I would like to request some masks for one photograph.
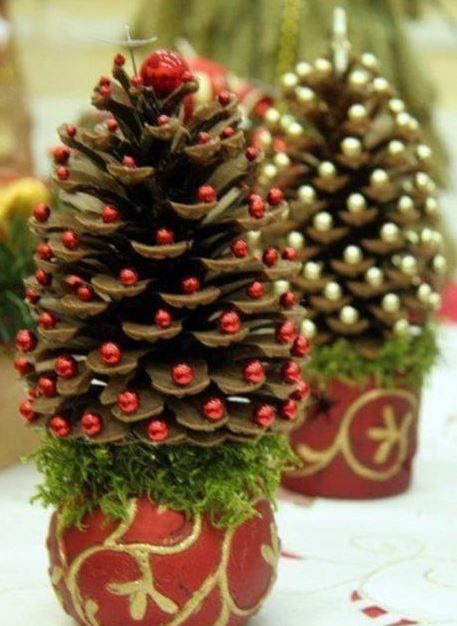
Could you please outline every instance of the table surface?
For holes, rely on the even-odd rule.
[[[442,333],[443,355],[425,392],[422,410],[421,435],[422,442],[416,465],[416,476],[412,489],[403,496],[373,502],[347,502],[321,499],[307,500],[282,492],[277,517],[282,543],[278,582],[263,609],[250,623],[255,626],[406,626],[410,624],[441,626],[457,625],[457,489],[457,329],[448,327]],[[69,626],[73,623],[61,610],[47,580],[47,558],[44,543],[49,513],[27,503],[38,478],[32,466],[16,466],[0,473],[0,625],[5,626]]]

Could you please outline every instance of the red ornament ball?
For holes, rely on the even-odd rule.
[[[219,103],[224,107],[228,106],[232,99],[232,94],[228,91],[224,90],[219,93],[218,98]]]
[[[173,320],[172,316],[168,310],[164,309],[158,309],[155,314],[154,319],[155,325],[162,329],[169,328]]]
[[[41,394],[46,397],[50,398],[56,396],[57,390],[56,382],[55,378],[49,376],[43,375],[38,380],[38,389]]]
[[[211,137],[209,133],[207,132],[199,132],[198,137],[198,141],[200,144],[204,144],[208,143],[211,139]]]
[[[158,124],[161,126],[163,126],[169,124],[171,119],[170,116],[163,114],[161,114],[157,119]]]
[[[171,50],[163,49],[159,49],[147,56],[141,67],[140,73],[145,85],[153,88],[158,98],[164,98],[169,95],[189,79],[188,73],[190,72],[189,66],[182,56]]]
[[[37,255],[41,260],[45,260],[48,261],[52,259],[53,255],[52,249],[51,248],[49,244],[42,242],[37,247]]]
[[[83,416],[81,420],[81,427],[84,433],[89,436],[94,436],[98,434],[102,431],[103,425],[102,419],[97,413],[91,412],[86,412]]]
[[[22,329],[17,332],[16,338],[16,346],[19,351],[24,352],[29,352],[33,351],[37,344],[37,338],[35,334],[31,331],[26,329]]]
[[[19,411],[22,417],[26,420],[30,422],[34,421],[38,416],[38,414],[34,411],[33,406],[30,400],[26,400],[21,403],[19,407]]]
[[[48,221],[51,211],[50,207],[44,203],[40,203],[35,206],[33,212],[33,216],[35,220],[41,223],[44,223]]]
[[[135,160],[132,156],[127,156],[127,155],[122,158],[122,164],[123,166],[128,168],[133,169],[137,168],[137,164]]]
[[[263,200],[260,195],[256,194],[251,194],[249,198],[249,211],[250,215],[256,219],[260,219],[264,216],[266,208]]]
[[[215,398],[210,398],[204,401],[202,405],[202,411],[204,416],[211,421],[215,421],[216,422],[220,420],[225,416],[226,410],[225,405],[222,399],[217,397],[213,397]]]
[[[223,312],[219,319],[219,329],[222,334],[232,334],[236,333],[240,330],[241,324],[241,320],[239,314],[235,311],[231,310]]]
[[[203,185],[199,187],[197,195],[199,201],[205,203],[211,203],[217,201],[217,194],[215,188],[210,185]]]
[[[52,282],[52,275],[48,273],[47,273],[42,269],[38,269],[35,273],[35,278],[40,285],[45,286],[49,286]]]
[[[296,250],[292,247],[285,247],[282,253],[282,257],[284,260],[291,261],[296,261],[298,257],[298,254]]]
[[[38,324],[44,329],[51,329],[55,327],[59,321],[56,315],[51,312],[43,311],[38,318]]]
[[[140,398],[138,393],[134,391],[129,390],[125,390],[118,395],[117,399],[117,403],[119,408],[122,412],[126,414],[130,414],[134,413],[139,409],[140,405]]]
[[[157,245],[170,245],[174,243],[175,237],[174,233],[171,229],[164,227],[160,227],[155,233],[154,239]]]
[[[282,191],[278,188],[273,188],[268,192],[267,199],[269,204],[273,206],[276,206],[282,203],[284,199],[284,195]]]
[[[276,411],[274,406],[265,403],[255,408],[253,412],[253,420],[260,426],[266,428],[272,425],[275,419],[276,415]]]
[[[119,364],[122,361],[123,353],[119,345],[113,342],[106,342],[101,345],[99,352],[101,359],[106,365],[114,366]]]
[[[279,254],[277,250],[275,248],[271,247],[267,248],[263,254],[262,259],[264,264],[270,267],[274,266],[277,262],[279,258]]]
[[[73,124],[67,124],[66,127],[66,131],[68,135],[68,136],[73,137],[77,134],[77,127]]]
[[[254,359],[246,363],[243,369],[243,378],[248,382],[254,384],[262,383],[265,379],[265,369],[262,363],[258,359]]]
[[[297,382],[301,381],[301,371],[300,367],[296,362],[292,361],[286,361],[281,368],[281,376],[284,381],[289,384],[297,383]]]
[[[101,216],[103,222],[108,224],[117,222],[120,218],[120,214],[118,210],[114,206],[110,205],[105,205],[102,210]]]
[[[171,366],[171,376],[174,383],[180,386],[184,387],[188,385],[193,381],[194,377],[194,371],[192,367],[186,363],[179,363]]]
[[[199,278],[195,276],[190,276],[182,279],[182,289],[183,293],[189,295],[199,291],[201,286]]]
[[[64,146],[58,146],[53,149],[52,153],[54,160],[55,164],[65,164],[68,160],[70,156],[70,151],[68,147]]]
[[[119,53],[117,54],[116,54],[113,60],[114,64],[119,67],[122,67],[125,63],[126,61],[125,56]]]
[[[109,118],[106,123],[108,130],[113,133],[117,131],[118,127],[118,123],[115,118]]]
[[[297,302],[296,297],[291,291],[287,291],[281,295],[280,302],[281,306],[284,308],[288,309],[294,307],[296,303]]]
[[[84,302],[89,302],[93,300],[95,294],[93,288],[88,285],[81,285],[77,290],[77,295],[80,300]]]
[[[138,281],[139,277],[137,271],[132,268],[123,268],[119,274],[119,279],[122,284],[127,287],[134,286]]]
[[[52,432],[56,437],[63,438],[67,437],[71,431],[71,427],[67,419],[63,417],[55,415],[51,418],[49,422],[49,426]]]
[[[259,154],[259,150],[255,147],[253,146],[249,146],[245,151],[245,155],[248,160],[249,161],[253,161],[257,158]]]
[[[62,165],[61,165],[56,168],[56,174],[59,179],[59,180],[64,181],[68,180],[70,173],[68,168]]]
[[[102,84],[99,88],[98,90],[101,96],[105,98],[109,98],[110,97],[112,93],[112,89],[111,85],[107,84]]]
[[[67,249],[72,250],[76,249],[79,244],[79,236],[75,231],[71,230],[67,230],[61,235],[61,240],[63,244]]]
[[[311,388],[309,384],[304,381],[300,380],[297,385],[296,389],[290,394],[290,398],[299,401],[303,401],[308,398],[311,392]]]
[[[295,340],[293,346],[291,350],[291,355],[298,357],[302,357],[309,353],[311,345],[310,341],[306,338],[302,336],[298,336]]]
[[[149,423],[147,429],[149,439],[154,442],[160,442],[164,440],[168,437],[169,433],[169,427],[165,421],[157,419],[152,419]]]
[[[225,128],[223,132],[222,133],[223,138],[227,139],[228,138],[232,137],[235,133],[235,131],[233,127],[229,126],[230,127]]]
[[[249,251],[248,245],[245,241],[241,239],[237,239],[232,242],[230,247],[233,255],[238,258],[242,258],[246,257]]]
[[[293,399],[289,398],[289,399],[283,402],[280,409],[280,414],[282,418],[291,421],[295,420],[297,416],[298,410],[298,406],[297,402]]]
[[[18,373],[22,376],[26,375],[34,371],[34,367],[32,363],[28,361],[24,356],[20,356],[15,359],[14,363],[14,367]]]
[[[131,77],[130,82],[132,86],[138,89],[144,85],[144,81],[141,75],[135,75]]]
[[[77,290],[80,286],[84,285],[84,282],[82,278],[76,275],[70,275],[65,278],[65,284],[69,287],[74,290]]]
[[[265,292],[264,285],[259,281],[254,281],[250,283],[246,289],[246,292],[249,297],[253,299],[257,299],[263,297],[263,296]]]
[[[39,295],[33,288],[27,287],[25,291],[25,297],[27,301],[31,304],[33,304],[37,303],[39,299]]]
[[[68,379],[73,377],[77,374],[78,370],[78,365],[76,360],[70,355],[61,355],[56,359],[55,366],[55,371],[59,377]]]
[[[288,320],[282,323],[277,330],[276,335],[277,341],[281,343],[290,343],[296,339],[297,335],[297,329],[295,324],[292,321]]]

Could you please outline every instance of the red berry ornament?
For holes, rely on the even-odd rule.
[[[263,284],[259,281],[252,281],[254,282],[250,283],[246,289],[246,292],[249,297],[253,299],[257,299],[263,297],[265,290]]]
[[[65,284],[69,287],[74,290],[78,289],[80,286],[84,285],[84,282],[82,278],[76,275],[70,275],[65,278]]]
[[[292,355],[298,357],[302,357],[309,353],[311,345],[309,340],[302,336],[298,336],[295,340],[291,352]]]
[[[55,379],[49,376],[44,375],[39,377],[38,384],[38,389],[41,394],[46,397],[50,398],[55,396],[57,392],[56,383]]]
[[[298,406],[297,402],[293,399],[288,399],[282,403],[280,410],[280,414],[282,418],[291,421],[295,420],[297,416],[298,410]]]
[[[248,245],[245,241],[241,239],[237,239],[231,243],[231,250],[234,256],[238,258],[242,258],[246,257],[249,251],[249,249]]]
[[[276,335],[277,340],[281,343],[290,343],[296,339],[297,335],[297,329],[295,325],[292,321],[287,320],[282,323],[277,330]]]
[[[224,138],[229,138],[233,136],[235,132],[234,128],[229,126],[225,129],[224,130],[222,134]]]
[[[40,203],[35,206],[33,213],[34,219],[41,223],[42,223],[46,222],[49,218],[50,214],[51,211],[49,206],[44,203]]]
[[[133,75],[130,81],[132,86],[136,87],[134,88],[139,88],[144,85],[144,81],[141,75]]]
[[[35,273],[35,277],[38,283],[42,285],[43,286],[48,286],[51,284],[52,280],[52,275],[48,273],[47,273],[42,269],[38,269]]]
[[[174,243],[175,239],[174,233],[170,228],[162,227],[157,230],[155,234],[155,243],[158,245],[170,245]]]
[[[101,417],[97,414],[93,412],[88,412],[83,415],[81,422],[81,427],[84,433],[89,436],[94,436],[100,433],[103,427],[103,423]]]
[[[140,406],[140,398],[137,392],[128,390],[126,390],[119,394],[117,400],[118,406],[123,413],[127,414],[131,414],[136,412]]]
[[[125,63],[126,60],[123,54],[117,53],[119,54],[116,54],[113,60],[115,65],[119,67],[122,67]]]
[[[19,351],[24,352],[28,352],[33,351],[37,343],[37,339],[35,335],[31,330],[23,329],[19,330],[16,336],[16,346]]]
[[[190,295],[200,290],[200,285],[201,287],[200,281],[197,277],[193,276],[183,278],[182,283],[182,287],[183,293]]]
[[[64,246],[68,249],[73,250],[77,248],[79,244],[79,236],[75,231],[71,230],[67,230],[61,235],[61,240]]]
[[[117,131],[118,127],[118,125],[117,121],[113,118],[109,118],[106,123],[107,127],[110,132],[114,132]]]
[[[68,379],[73,377],[77,374],[78,370],[78,366],[76,360],[70,355],[61,355],[56,359],[55,366],[55,371],[59,377]]]
[[[222,334],[233,334],[239,331],[241,326],[241,320],[239,314],[235,311],[227,311],[222,313],[219,319],[219,329]]]
[[[120,271],[119,278],[120,282],[125,286],[130,287],[128,286],[133,286],[137,283],[139,278],[138,273],[134,269],[130,268],[125,268]]]
[[[165,440],[168,436],[169,432],[169,428],[166,422],[162,420],[154,419],[149,422],[147,429],[149,439],[154,442],[159,442]]]
[[[296,388],[289,397],[298,401],[303,401],[311,394],[311,389],[309,385],[304,381],[299,380]]]
[[[130,156],[124,156],[122,160],[122,165],[126,167],[131,169],[135,169],[137,166],[137,164],[134,158]]]
[[[292,292],[288,291],[281,295],[280,302],[281,306],[284,308],[288,309],[293,307],[296,303],[296,298],[295,296]]]
[[[66,437],[70,434],[71,428],[70,424],[64,417],[58,416],[53,416],[49,422],[49,426],[53,434],[57,437],[62,438]]]
[[[153,88],[158,98],[164,98],[169,95],[189,79],[190,70],[188,64],[180,55],[173,51],[165,49],[159,49],[147,56],[141,67],[140,73],[145,85]]]
[[[204,416],[211,421],[218,421],[224,417],[226,411],[224,402],[219,398],[216,397],[205,400],[202,406],[202,411]]]
[[[108,365],[114,366],[120,363],[122,359],[123,354],[121,349],[116,343],[112,342],[104,342],[100,348],[100,356],[103,362]]]
[[[276,415],[276,410],[272,405],[264,404],[254,409],[253,416],[253,420],[260,426],[266,428],[270,426],[274,422]]]
[[[296,261],[298,257],[298,253],[297,252],[294,248],[290,247],[287,247],[283,250],[282,254],[282,258],[285,260],[290,261]]]
[[[100,86],[98,92],[99,90],[100,95],[105,98],[109,98],[110,97],[112,93],[112,89],[111,85],[105,84],[104,84]]]
[[[301,379],[301,370],[299,366],[296,362],[292,361],[286,361],[281,368],[281,376],[283,380],[287,383],[291,384],[299,382]]]
[[[277,262],[279,258],[279,254],[277,250],[275,248],[271,247],[271,248],[266,249],[262,257],[263,263],[269,267],[270,267],[274,266]]]
[[[56,174],[59,179],[60,180],[65,181],[69,179],[70,173],[68,168],[62,165],[56,168]]]
[[[268,192],[267,199],[269,204],[273,206],[274,206],[278,205],[282,203],[284,199],[284,195],[282,191],[278,188],[273,188]]]
[[[83,286],[78,287],[77,292],[76,292],[79,299],[84,302],[89,302],[93,300],[94,296],[94,291],[91,286],[85,285],[81,285]]]
[[[256,219],[260,219],[264,216],[266,207],[264,202],[260,195],[256,194],[251,194],[249,198],[249,211],[250,215]]]
[[[19,411],[22,417],[26,420],[30,422],[34,421],[38,416],[38,414],[34,411],[33,406],[30,400],[26,400],[21,403],[19,407]]]
[[[55,327],[58,323],[58,319],[56,315],[51,312],[44,311],[39,315],[38,320],[39,325],[44,329],[51,329]]]
[[[224,90],[220,92],[218,96],[218,100],[221,105],[225,107],[226,106],[231,102],[232,96],[229,92]]]
[[[201,144],[205,144],[209,142],[211,138],[210,134],[206,132],[200,132],[198,135],[198,142]]]
[[[188,385],[193,381],[194,377],[194,372],[192,367],[186,363],[179,363],[172,366],[171,371],[171,376],[174,383],[180,386],[184,387]]]
[[[210,203],[215,202],[217,198],[217,194],[215,188],[210,185],[201,185],[198,190],[198,201],[205,203]]]
[[[165,125],[166,125],[170,122],[171,118],[167,115],[165,114],[163,114],[159,116],[157,120],[158,124],[162,126]]]
[[[43,242],[38,245],[37,250],[37,255],[41,260],[45,260],[48,261],[52,259],[53,255],[52,249],[51,248],[49,244]]]
[[[75,125],[71,124],[67,124],[66,129],[67,134],[71,137],[74,137],[77,133],[77,128]]]
[[[164,309],[158,309],[155,314],[154,319],[156,326],[163,329],[167,328],[171,325],[173,320],[172,316],[168,310]]]
[[[32,288],[26,288],[25,293],[25,297],[27,301],[31,304],[35,304],[39,299],[39,294]]]
[[[253,146],[249,146],[245,151],[245,155],[246,157],[249,161],[253,161],[258,157],[259,153],[259,152],[257,148]]]
[[[22,376],[23,376],[34,371],[34,367],[33,364],[28,361],[25,357],[21,356],[20,356],[15,359],[14,363],[14,367],[18,373]]]
[[[257,359],[253,359],[246,364],[243,369],[243,378],[248,382],[254,384],[262,383],[265,379],[265,369],[261,362]]]
[[[105,205],[102,210],[102,221],[105,223],[113,223],[117,222],[120,218],[120,214],[119,212],[114,206],[110,205]]]
[[[53,149],[52,154],[53,154],[54,162],[57,164],[65,164],[68,160],[70,156],[70,150],[65,146],[58,146]]]

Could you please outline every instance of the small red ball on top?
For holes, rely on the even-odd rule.
[[[57,437],[62,438],[66,437],[70,434],[71,430],[70,424],[66,418],[56,415],[51,418],[49,422],[49,426],[53,434]]]
[[[78,365],[76,360],[70,355],[61,355],[56,359],[55,364],[55,371],[57,375],[63,378],[69,379],[74,377],[78,372]]]
[[[192,79],[192,75],[189,66],[182,56],[172,50],[162,49],[158,49],[147,56],[141,67],[140,73],[145,85],[153,88],[158,98],[162,99],[169,95],[184,83]]]
[[[282,191],[278,188],[271,188],[267,195],[267,200],[270,205],[275,206],[279,205],[280,204],[284,201],[284,195]]]
[[[225,405],[221,398],[214,397],[208,399],[203,402],[202,407],[202,411],[204,416],[211,421],[218,421],[224,417],[226,412]]]
[[[31,331],[27,329],[22,329],[17,332],[16,339],[16,346],[19,351],[24,352],[29,352],[33,351],[37,344],[37,338],[35,334]]]
[[[276,415],[276,411],[274,406],[265,403],[255,408],[253,412],[253,420],[260,426],[266,428],[272,425],[275,420]]]
[[[102,418],[98,414],[94,412],[88,411],[83,416],[81,420],[81,427],[84,433],[89,436],[94,436],[100,433],[103,427]]]
[[[44,203],[40,203],[35,206],[35,207],[33,211],[33,216],[35,220],[41,223],[48,221],[50,214],[51,210],[49,206]]]
[[[171,376],[173,381],[178,385],[183,387],[189,385],[193,381],[194,377],[194,371],[192,367],[186,363],[179,363],[171,366]]]
[[[169,427],[165,421],[156,419],[152,419],[149,423],[147,429],[149,439],[154,442],[159,442],[164,440],[168,437],[169,433]]]
[[[241,325],[241,320],[239,314],[233,310],[229,310],[222,313],[219,319],[219,329],[222,334],[233,334],[237,333],[240,329]]]
[[[109,341],[102,344],[99,350],[101,360],[107,365],[113,366],[117,365],[121,362],[123,355],[122,349],[115,343]]]
[[[211,203],[217,201],[217,194],[215,188],[210,185],[203,185],[198,188],[197,196],[199,201],[205,203]]]
[[[138,393],[134,391],[129,390],[125,390],[119,394],[117,398],[117,402],[118,406],[122,412],[126,414],[130,414],[134,413],[139,409],[140,405],[140,398]]]

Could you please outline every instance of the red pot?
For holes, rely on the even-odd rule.
[[[61,530],[57,513],[51,519],[48,543],[51,564],[50,571],[53,586],[66,612],[83,626],[240,626],[259,610],[275,579],[279,550],[275,524],[270,503],[262,501],[255,505],[259,514],[232,530],[215,529],[204,515],[188,521],[183,514],[153,504],[146,498],[130,501],[127,522],[111,523],[99,509],[85,519],[83,530],[72,527]]]
[[[290,434],[293,448],[304,464],[303,468],[284,476],[283,485],[294,491],[307,495],[340,498],[364,499],[379,498],[399,494],[407,489],[411,480],[412,462],[417,446],[417,429],[419,398],[418,390],[405,386],[392,389],[380,388],[371,380],[363,384],[349,384],[334,378],[323,393],[317,393],[316,403],[309,409],[306,421]]]

